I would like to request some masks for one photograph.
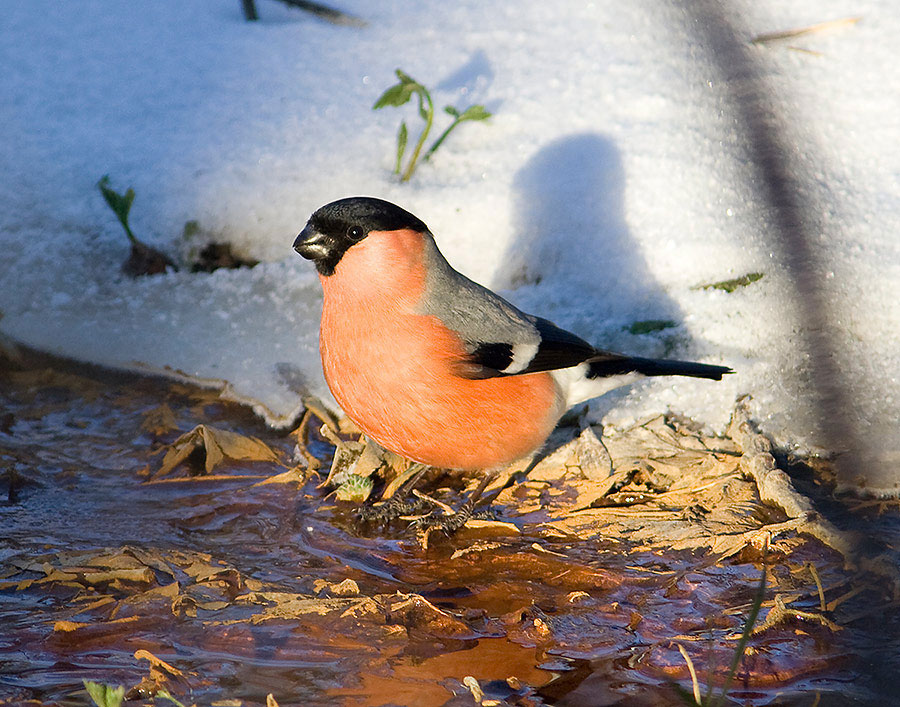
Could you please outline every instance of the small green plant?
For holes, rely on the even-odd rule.
[[[633,335],[644,335],[658,332],[670,328],[677,327],[677,322],[670,320],[643,320],[635,322],[629,326],[623,328]]]
[[[166,699],[170,701],[178,707],[186,707],[183,703],[174,698],[165,688],[161,688],[157,691],[156,696],[158,698],[162,698]]]
[[[170,258],[162,252],[143,243],[133,233],[128,222],[129,213],[136,194],[133,189],[129,187],[124,194],[120,194],[110,187],[109,175],[105,175],[96,183],[106,202],[117,217],[124,229],[131,244],[131,250],[129,258],[122,266],[123,272],[132,277],[162,273],[168,269],[177,270],[178,268]]]
[[[468,107],[461,114],[455,106],[448,105],[444,107],[444,112],[453,117],[453,121],[451,123],[431,146],[425,154],[424,159],[429,160],[431,156],[445,140],[452,130],[464,121],[482,121],[488,119],[492,114],[485,109],[483,105],[479,104],[475,104]]]
[[[335,493],[336,498],[343,501],[349,501],[355,503],[363,503],[370,495],[374,485],[373,480],[369,477],[362,476],[355,474],[349,474],[336,490]]]
[[[693,707],[715,707],[724,704],[733,681],[745,653],[765,597],[766,583],[766,572],[764,568],[760,578],[749,613],[743,627],[741,636],[732,655],[732,659],[727,676],[719,694],[714,694],[713,680],[709,678],[706,694],[701,696],[700,689],[693,664],[687,652],[679,645],[679,649],[686,661],[692,678],[693,693],[689,692],[676,683],[672,685],[684,703]]]
[[[115,687],[105,684],[84,680],[83,681],[84,686],[94,703],[99,707],[120,707],[123,701],[125,692],[125,686],[119,686]]]
[[[135,197],[135,193],[133,189],[129,187],[124,195],[118,193],[109,186],[110,180],[108,175],[104,175],[97,184],[106,202],[115,214],[125,230],[127,236],[132,244],[138,242],[128,223],[128,218],[131,207]]]
[[[729,293],[733,292],[740,287],[745,287],[763,278],[765,273],[757,272],[751,272],[736,278],[697,286],[691,289],[718,289]]]
[[[388,88],[373,105],[373,111],[388,106],[398,107],[407,104],[415,95],[418,102],[418,113],[424,123],[405,169],[403,163],[409,136],[409,131],[405,120],[401,120],[397,135],[397,146],[394,173],[400,175],[401,181],[406,182],[411,178],[417,166],[423,148],[434,122],[434,104],[429,91],[426,87],[401,70],[397,68],[398,83]],[[428,160],[458,125],[468,121],[484,121],[492,115],[483,105],[475,104],[461,111],[454,106],[446,105],[443,110],[454,119],[424,154],[424,160]]]

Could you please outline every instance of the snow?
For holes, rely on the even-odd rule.
[[[649,380],[593,402],[592,416],[617,425],[671,408],[717,430],[725,428],[736,394],[750,392],[757,420],[783,445],[804,450],[828,443],[817,437],[808,358],[789,273],[773,244],[773,226],[734,106],[686,7],[655,2],[373,2],[336,0],[335,5],[368,21],[367,27],[337,26],[270,0],[258,0],[260,22],[244,22],[238,0],[189,0],[148,3],[34,0],[5,4],[0,56],[5,75],[0,95],[0,215],[1,334],[42,350],[112,366],[164,372],[223,386],[227,396],[249,402],[273,424],[288,424],[309,392],[327,399],[315,342],[321,291],[310,265],[291,251],[292,242],[314,208],[340,197],[365,193],[394,201],[426,221],[451,264],[522,306],[614,351],[722,362],[738,371],[721,383],[685,379]],[[896,50],[900,12],[890,0],[799,0],[790,4],[767,0],[742,7],[747,36],[854,16],[859,23],[753,48],[787,128],[803,199],[810,206],[824,268],[819,280],[833,309],[832,332],[869,458],[852,482],[889,494],[900,489],[900,334],[900,128]],[[464,124],[406,185],[391,176],[396,131],[401,115],[416,129],[414,109],[370,109],[400,67],[431,88],[436,106],[482,103],[495,114],[489,123]],[[135,188],[131,227],[147,243],[183,260],[212,238],[262,262],[254,269],[128,279],[119,272],[129,244],[95,184],[106,173],[117,191]],[[730,293],[699,286],[759,271],[764,279]],[[654,319],[678,323],[655,334],[630,334],[631,323]],[[188,221],[198,221],[200,234],[183,235]]]

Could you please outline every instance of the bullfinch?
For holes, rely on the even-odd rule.
[[[463,470],[495,470],[525,458],[541,447],[567,408],[647,376],[676,375],[719,380],[732,369],[721,366],[627,356],[602,350],[547,320],[522,312],[499,295],[458,273],[440,253],[430,230],[419,218],[392,203],[372,197],[348,197],[316,209],[293,245],[296,252],[314,263],[325,294],[320,329],[320,351],[326,382],[343,411],[364,433],[385,448],[427,466]]]

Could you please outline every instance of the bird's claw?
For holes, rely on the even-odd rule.
[[[424,512],[429,506],[424,500],[417,498],[409,500],[403,500],[397,495],[385,502],[377,505],[371,504],[364,504],[357,509],[356,515],[359,520],[365,522],[377,522],[386,524],[405,516],[418,515]]]
[[[454,534],[460,529],[471,519],[495,519],[495,514],[490,507],[481,508],[476,510],[472,505],[467,502],[454,512],[449,514],[436,511],[416,519],[411,524],[411,529],[417,532],[431,532],[437,530],[442,531],[445,535],[450,536]]]

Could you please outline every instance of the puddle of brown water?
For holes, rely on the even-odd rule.
[[[554,672],[536,667],[536,661],[540,659],[539,651],[513,643],[504,638],[487,638],[472,642],[471,646],[451,652],[443,652],[427,657],[408,655],[390,662],[384,671],[373,671],[362,674],[358,685],[329,691],[331,696],[343,698],[346,705],[398,704],[438,707],[447,703],[451,693],[464,696],[468,691],[462,682],[468,676],[474,677],[489,692],[512,693],[522,684],[541,687],[554,677]]]
[[[618,540],[547,537],[536,526],[524,525],[520,537],[484,536],[466,531],[449,540],[438,537],[424,552],[411,535],[361,527],[316,489],[316,483],[257,485],[258,479],[286,471],[284,463],[228,461],[215,473],[235,478],[210,481],[184,475],[163,483],[147,483],[148,471],[160,465],[159,450],[201,422],[262,439],[290,463],[295,440],[265,427],[244,408],[220,402],[211,393],[163,381],[73,366],[36,356],[20,369],[0,371],[0,472],[9,501],[0,506],[0,699],[86,704],[81,679],[133,686],[152,676],[148,662],[133,655],[143,648],[183,672],[158,679],[185,704],[233,700],[260,705],[271,692],[280,704],[417,705],[472,704],[471,677],[494,704],[678,704],[671,680],[690,689],[690,675],[677,644],[686,648],[702,678],[722,682],[761,572],[760,558],[744,553],[717,564],[699,552],[627,552]],[[731,694],[742,704],[829,704],[866,704],[857,654],[871,638],[859,621],[835,633],[821,625],[791,622],[753,638]],[[813,541],[795,539],[788,555],[770,554],[768,607],[775,592],[797,592],[791,608],[816,611],[819,602],[805,563],[814,563],[830,600],[854,588],[837,555]],[[863,609],[873,596],[863,591],[829,613],[835,620]],[[173,430],[148,431],[146,422],[164,404],[172,412]],[[879,617],[886,631],[897,626],[896,612]],[[336,583],[354,579],[357,589],[341,595]],[[326,456],[330,449],[319,441],[312,450]]]

